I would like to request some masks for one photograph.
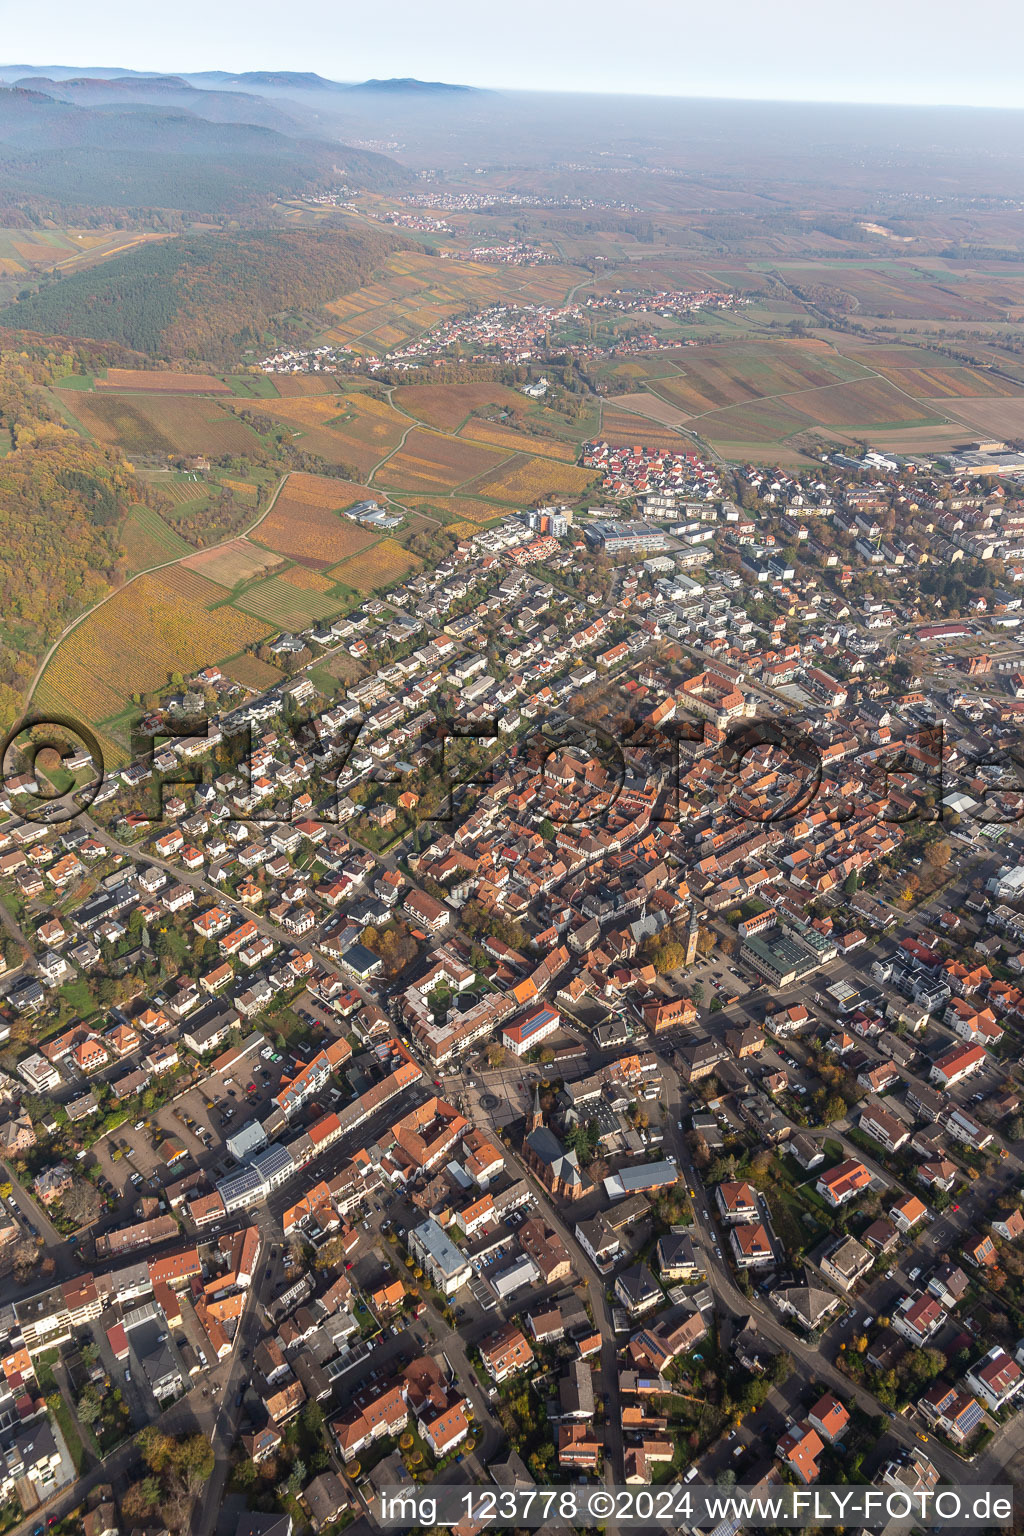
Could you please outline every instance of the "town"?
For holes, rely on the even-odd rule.
[[[740,296],[711,290],[679,292],[621,293],[589,298],[583,303],[559,306],[500,304],[447,320],[411,341],[384,354],[356,354],[352,348],[322,343],[314,348],[284,348],[259,360],[260,369],[271,374],[329,370],[341,364],[350,371],[363,366],[371,375],[383,368],[403,373],[440,362],[477,363],[498,360],[508,363],[521,363],[565,355],[583,359],[624,356],[666,350],[678,344],[678,340],[663,332],[630,333],[618,339],[608,338],[608,345],[574,339],[575,329],[592,315],[654,314],[665,318],[690,316],[702,310],[734,310],[747,302]],[[540,249],[514,241],[498,247],[472,247],[466,251],[443,251],[444,259],[507,265],[532,265],[548,259]]]
[[[569,1482],[829,1483],[860,1475],[898,1490],[996,1481],[1024,1440],[1024,1077],[1024,789],[1012,772],[1024,687],[1024,507],[1013,478],[941,465],[842,452],[800,472],[743,467],[647,448],[638,443],[585,443],[608,504],[537,506],[459,540],[450,554],[337,619],[272,642],[290,677],[262,694],[207,666],[142,722],[152,749],[100,778],[86,748],[62,754],[75,786],[53,788],[40,756],[12,745],[0,808],[3,1350],[2,1493],[19,1519],[69,1519],[88,1536],[145,1525],[153,1499],[195,1500],[194,1530],[227,1501],[321,1531],[373,1520],[379,1490],[429,1479],[503,1488]],[[310,675],[312,658],[371,658],[368,674],[327,698]]]

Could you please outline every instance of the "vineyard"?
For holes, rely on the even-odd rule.
[[[361,593],[367,593],[393,585],[421,566],[422,561],[392,539],[383,539],[379,543],[333,568],[330,574],[343,584]]]
[[[895,387],[922,399],[956,399],[965,397],[998,395],[1005,392],[1006,381],[991,377],[981,369],[973,367],[895,367],[885,366],[878,369]]]
[[[342,482],[306,474],[292,474],[271,511],[253,535],[255,541],[281,555],[324,569],[373,543],[374,535],[341,516],[337,509],[352,502],[353,493],[363,489]]]
[[[328,338],[364,353],[391,348],[436,326],[442,320],[472,307],[482,307],[495,302],[561,303],[580,272],[555,263],[541,267],[508,268],[473,263],[443,262],[424,252],[399,251],[389,257],[378,277],[326,306],[334,321]]]
[[[289,568],[281,573],[281,580],[285,581],[302,590],[313,592],[326,592],[333,584],[320,574],[305,567],[296,565]]]
[[[474,444],[414,428],[403,447],[381,470],[381,478],[387,485],[404,490],[451,489],[477,476],[496,471],[501,462],[501,456]]]
[[[236,607],[267,620],[278,628],[293,631],[305,628],[315,621],[338,613],[343,604],[336,592],[304,590],[280,577],[274,576],[254,586],[236,599]]]
[[[270,664],[264,662],[253,655],[247,653],[237,657],[222,667],[225,676],[255,692],[262,692],[273,687],[281,681],[284,675],[279,669]]]
[[[431,426],[442,430],[455,431],[472,411],[490,408],[522,409],[524,398],[503,384],[485,382],[469,382],[445,385],[401,385],[393,394],[394,403],[404,411]]]
[[[514,452],[526,452],[570,463],[575,461],[578,451],[576,445],[560,440],[538,437],[515,431],[496,423],[473,418],[463,427],[460,434],[462,438]]]
[[[163,521],[157,512],[141,504],[133,507],[120,532],[120,538],[129,570],[136,571],[188,553],[189,545]]]
[[[339,386],[334,376],[321,373],[274,374],[274,383],[279,395],[284,398],[312,396],[327,394],[337,390]]]
[[[199,479],[178,479],[169,475],[151,478],[148,482],[164,496],[176,505],[185,505],[207,498],[211,487],[207,481]]]
[[[107,372],[105,380],[97,379],[94,386],[98,390],[136,390],[162,392],[231,394],[230,387],[220,379],[208,374],[193,374],[178,370],[140,370],[110,367]]]
[[[129,457],[143,455],[245,454],[257,441],[248,426],[228,413],[217,401],[197,396],[88,394],[75,390],[55,390],[65,407],[97,441],[107,446],[120,447]]]
[[[550,460],[519,454],[493,472],[473,482],[470,488],[474,495],[515,504],[521,504],[542,499],[555,501],[581,495],[594,484],[595,476],[592,471]]]
[[[334,393],[263,402],[247,401],[244,408],[292,429],[296,445],[332,464],[351,465],[361,473],[366,473],[400,441],[406,422],[385,402],[364,394],[339,395]]]
[[[85,716],[92,723],[117,715],[132,695],[164,686],[173,672],[187,674],[204,665],[232,655],[271,632],[268,625],[227,605],[210,612],[185,593],[173,580],[175,568],[170,569],[171,582],[150,574],[137,578],[79,624],[59,646],[44,673],[41,695]],[[193,577],[205,588],[212,586],[200,577]]]
[[[224,600],[224,593],[221,586],[183,563],[178,563],[153,573],[152,580],[185,602],[203,608],[209,608]]]

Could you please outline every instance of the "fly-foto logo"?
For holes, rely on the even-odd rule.
[[[448,823],[457,820],[471,790],[491,790],[511,764],[532,783],[526,817],[562,832],[601,823],[643,783],[651,823],[682,826],[690,813],[686,777],[698,760],[719,771],[719,809],[734,820],[762,825],[792,823],[810,810],[827,785],[829,818],[841,822],[870,811],[875,820],[891,824],[943,820],[945,803],[958,785],[945,777],[945,744],[942,724],[912,730],[890,746],[858,745],[837,761],[857,776],[856,798],[845,796],[834,777],[826,781],[824,756],[810,721],[793,715],[736,721],[724,734],[701,720],[599,723],[556,713],[516,737],[504,731],[501,715],[484,721],[428,714],[415,744],[407,743],[402,751],[428,765],[427,778],[444,791],[412,819]],[[365,717],[327,726],[321,715],[285,722],[271,744],[255,747],[251,722],[228,730],[204,716],[131,731],[132,763],[117,772],[121,788],[141,796],[135,825],[164,823],[168,792],[187,788],[220,797],[213,781],[226,773],[237,789],[225,797],[225,818],[259,825],[309,819],[337,825],[346,792],[368,779],[363,765],[370,729]],[[4,791],[22,819],[52,825],[71,820],[92,805],[108,782],[102,748],[93,730],[69,716],[27,716],[6,736],[0,755]],[[995,745],[970,771],[971,794],[958,812],[978,821],[1007,825],[1024,819],[1024,756],[1018,746]],[[276,752],[304,759],[309,770],[290,785],[273,773]],[[404,778],[381,763],[371,771],[382,791]]]

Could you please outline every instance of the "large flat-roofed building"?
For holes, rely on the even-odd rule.
[[[678,1179],[678,1167],[666,1160],[623,1168],[603,1181],[606,1193],[612,1202],[639,1193],[661,1190],[672,1187]]]
[[[410,1248],[415,1257],[419,1260],[435,1285],[445,1295],[453,1295],[470,1280],[472,1272],[469,1262],[436,1221],[431,1218],[412,1229],[409,1235]]]
[[[785,928],[779,927],[744,939],[741,957],[774,987],[784,987],[817,971],[832,955],[815,951],[804,940]]]
[[[607,519],[599,519],[584,526],[584,535],[589,545],[606,553],[624,552],[638,550],[660,550],[669,547],[670,542],[663,531],[645,522]]]

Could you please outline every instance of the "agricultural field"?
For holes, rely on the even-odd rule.
[[[392,397],[396,406],[428,425],[443,431],[456,431],[473,410],[484,410],[492,406],[498,409],[523,410],[524,397],[514,390],[498,383],[484,381],[452,384],[402,385],[395,390]]]
[[[162,393],[198,393],[231,394],[230,388],[223,380],[208,374],[192,373],[179,370],[140,370],[111,367],[107,369],[105,378],[97,378],[94,387],[98,390],[131,391],[150,391]]]
[[[166,524],[155,510],[138,503],[132,509],[121,530],[121,541],[129,571],[140,571],[166,560],[172,560],[188,553],[190,546]]]
[[[465,424],[459,435],[463,438],[512,452],[525,452],[573,464],[578,454],[578,446],[568,442],[518,432],[494,422],[473,418]]]
[[[364,496],[372,496],[373,492],[348,483],[308,474],[292,473],[274,506],[251,536],[257,544],[321,571],[373,543],[375,535],[345,518],[340,510]]]
[[[222,670],[225,676],[254,692],[263,692],[281,682],[284,677],[283,671],[247,652],[222,666]]]
[[[359,392],[345,395],[332,393],[277,401],[248,401],[244,408],[290,427],[294,444],[332,464],[351,465],[359,474],[365,474],[398,444],[408,423],[387,402]]]
[[[394,252],[376,279],[326,306],[333,322],[326,333],[328,340],[368,354],[397,346],[424,333],[444,319],[472,307],[503,301],[561,303],[581,274],[575,268],[554,264],[538,267],[494,267],[482,264],[444,261],[423,251]]]
[[[948,413],[954,415],[982,436],[1006,439],[1024,439],[1024,394],[1011,396],[979,398],[961,398],[948,407]],[[938,402],[938,408],[947,402]]]
[[[119,447],[129,456],[210,454],[244,454],[258,443],[250,429],[213,399],[191,396],[131,394],[87,394],[80,391],[59,389],[53,392],[67,410],[94,439],[106,446]]]
[[[479,476],[497,471],[507,454],[495,453],[478,445],[416,428],[410,432],[402,449],[383,465],[380,472],[383,483],[398,490],[423,491],[452,489]]]
[[[207,498],[211,488],[210,482],[197,476],[181,476],[168,473],[148,477],[148,482],[176,505],[187,505]]]
[[[330,574],[338,581],[362,594],[394,585],[422,565],[422,561],[392,539],[385,539],[334,567]]]
[[[295,374],[275,374],[272,380],[279,396],[286,399],[291,398],[317,396],[337,392],[341,387],[340,381],[334,375],[321,373],[299,373]]]
[[[87,617],[61,642],[43,674],[39,701],[60,702],[65,710],[81,712],[90,723],[107,721],[123,710],[133,694],[146,693],[165,685],[172,672],[190,673],[198,667],[233,655],[273,632],[270,625],[225,605],[209,611],[204,604],[207,590],[222,598],[222,590],[193,573],[174,566],[169,571],[137,577]]]
[[[790,394],[796,391],[814,389],[863,376],[861,364],[840,355],[822,341],[802,340],[785,342],[714,345],[690,350],[680,355],[681,372],[673,376],[658,377],[647,385],[653,392],[691,415],[701,415],[749,400]]]
[[[182,565],[201,574],[209,580],[231,590],[240,583],[251,579],[280,564],[281,557],[257,546],[244,536],[225,544],[192,554],[182,561]]]
[[[470,489],[475,496],[516,504],[524,504],[539,500],[557,501],[582,495],[595,483],[596,476],[593,471],[547,459],[542,459],[525,454],[520,454],[474,481]]]
[[[305,590],[279,576],[272,576],[247,589],[235,599],[235,607],[271,622],[276,628],[293,631],[305,628],[315,621],[337,613],[345,605],[337,592]],[[360,560],[366,555],[354,557]]]
[[[1007,390],[1007,380],[995,377],[976,367],[938,366],[918,367],[878,366],[878,371],[894,386],[919,399],[931,400],[1004,395]],[[874,359],[865,355],[864,360],[873,363]]]

